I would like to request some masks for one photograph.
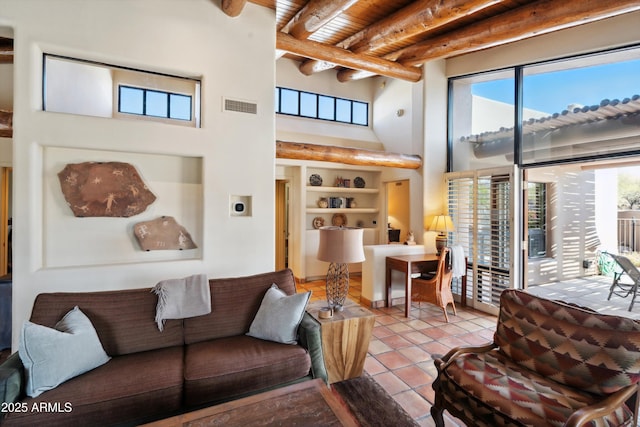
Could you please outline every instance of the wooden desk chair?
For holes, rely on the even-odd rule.
[[[447,257],[450,252],[450,248],[443,248],[440,254],[435,275],[432,277],[426,276],[422,276],[412,279],[412,290],[411,295],[412,301],[421,302],[426,302],[437,305],[442,308],[446,322],[449,322],[447,311],[448,303],[452,304],[454,315],[458,315],[457,314],[453,297],[451,290],[452,276],[452,272],[447,263]]]
[[[628,311],[632,311],[633,306],[637,295],[640,282],[640,272],[630,260],[626,257],[608,253],[617,263],[623,271],[614,273],[614,278],[607,300],[610,300],[611,296],[614,294],[623,298],[632,295],[631,302]],[[621,283],[621,277],[625,274],[631,279],[632,283]]]

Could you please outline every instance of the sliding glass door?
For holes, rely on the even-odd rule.
[[[515,195],[519,189],[515,178],[516,170],[511,168],[451,173],[446,174],[448,190],[448,209],[457,230],[449,235],[449,245],[462,245],[468,260],[467,293],[467,303],[477,309],[495,314],[499,305],[499,296],[504,289],[517,287],[519,281],[518,268],[515,262],[518,246],[519,227],[514,222],[516,211]]]

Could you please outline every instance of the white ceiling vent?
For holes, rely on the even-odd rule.
[[[244,113],[253,114],[257,114],[257,104],[252,102],[238,100],[227,98],[223,98],[223,111],[228,111]]]

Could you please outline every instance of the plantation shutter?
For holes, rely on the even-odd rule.
[[[464,249],[468,262],[472,260],[471,251],[474,241],[473,234],[474,214],[475,210],[474,193],[474,177],[461,175],[454,179],[449,179],[447,183],[448,193],[448,212],[451,218],[456,231],[448,235],[449,244],[461,245]],[[473,293],[473,287],[469,285],[471,281],[470,271],[467,268],[467,282],[466,297],[467,301],[471,300]],[[459,295],[462,293],[461,280],[455,278],[452,283],[452,293]]]
[[[448,198],[448,210],[456,228],[455,232],[451,234],[451,243],[463,245],[471,266],[471,273],[467,277],[467,302],[475,308],[492,313],[497,313],[500,293],[505,289],[514,287],[514,253],[513,216],[514,196],[513,175],[512,171],[475,171],[466,173],[455,173],[447,174]]]

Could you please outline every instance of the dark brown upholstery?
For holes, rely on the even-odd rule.
[[[436,394],[432,413],[437,426],[443,426],[442,411],[446,409],[469,425],[480,426],[624,426],[633,425],[637,415],[636,401],[640,376],[640,322],[623,317],[603,315],[571,305],[534,296],[524,291],[506,290],[501,295],[498,323],[493,342],[483,347],[463,347],[452,349],[444,358],[435,360],[438,376],[433,385]]]
[[[103,346],[108,355],[115,356],[175,346],[183,345],[182,320],[169,320],[165,323],[163,332],[159,331],[155,319],[157,296],[149,289],[140,289],[100,292],[72,293],[57,293],[41,294],[36,297],[32,311],[31,322],[45,326],[52,327],[70,310],[77,305],[87,316],[91,321],[97,332]]]
[[[241,335],[197,343],[187,346],[185,356],[185,403],[189,406],[197,405],[213,400],[219,400],[245,394],[252,390],[268,388],[303,377],[308,374],[311,366],[307,352],[299,346],[276,343]],[[216,362],[211,363],[213,354]]]
[[[41,402],[70,402],[73,412],[58,414],[29,412],[25,414],[12,413],[6,425],[17,426],[48,426],[91,425],[91,420],[100,420],[100,425],[109,425],[128,420],[144,419],[159,413],[168,413],[179,410],[182,406],[183,372],[183,347],[179,346],[116,357],[107,363],[85,374],[72,379],[62,385],[35,398],[27,398],[23,400],[30,407]]]
[[[212,314],[181,320],[166,320],[163,333],[159,331],[155,318],[157,296],[148,289],[140,289],[102,292],[41,294],[36,297],[30,321],[52,327],[76,304],[91,320],[106,351],[113,358],[103,365],[68,381],[34,399],[18,395],[23,369],[19,359],[13,356],[0,367],[0,390],[3,402],[14,402],[18,399],[31,407],[34,403],[70,403],[73,411],[60,413],[36,412],[0,414],[1,425],[48,426],[134,425],[192,409],[195,405],[210,404],[315,377],[327,379],[323,361],[319,324],[306,314],[301,326],[302,346],[281,344],[245,336],[268,288],[275,283],[288,294],[295,294],[295,282],[290,269],[244,277],[211,280]],[[5,379],[13,381],[10,394]]]
[[[210,314],[184,320],[184,329],[185,343],[190,344],[213,339],[246,334],[267,290],[274,283],[288,295],[295,294],[296,290],[294,277],[291,269],[279,271],[237,278],[213,279],[209,281],[211,290],[212,310]]]

